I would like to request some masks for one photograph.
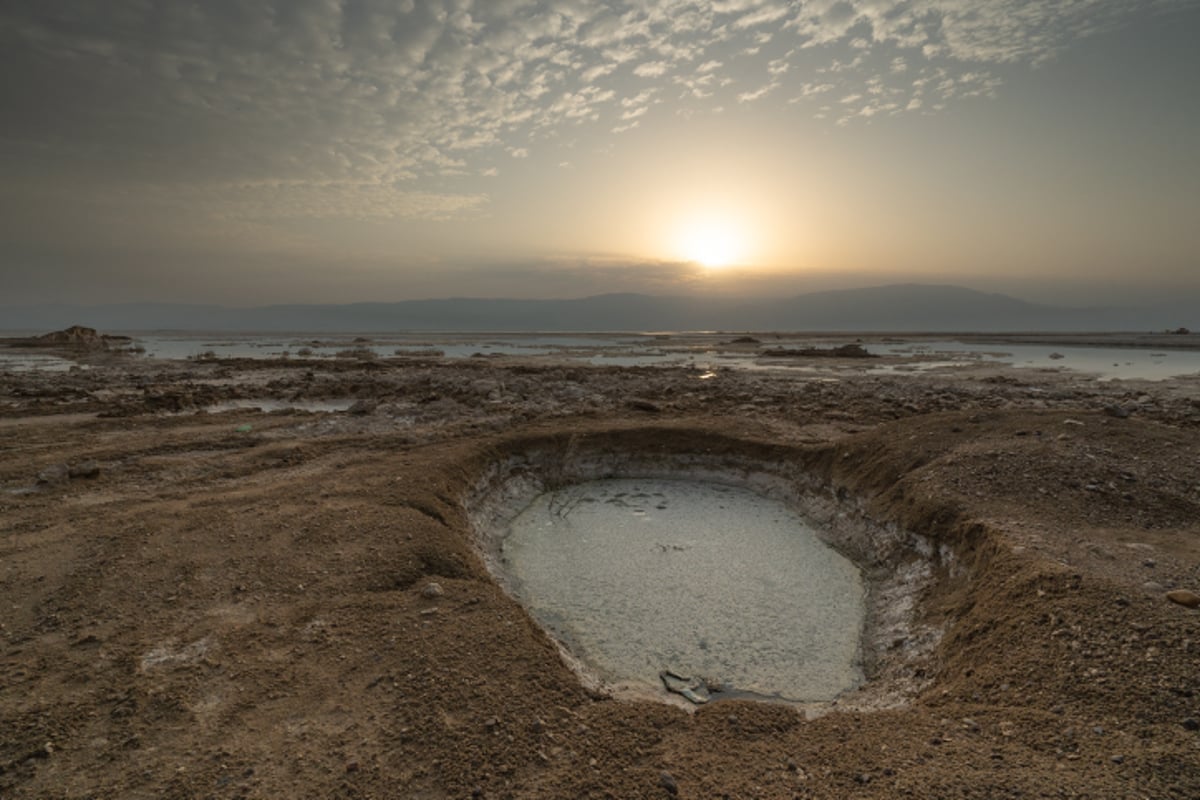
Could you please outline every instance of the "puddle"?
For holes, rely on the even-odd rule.
[[[813,528],[782,503],[740,488],[696,481],[645,479],[610,479],[579,484],[542,495],[513,520],[502,544],[503,560],[517,594],[538,621],[609,682],[656,683],[662,670],[697,677],[730,693],[799,702],[829,701],[863,681],[858,649],[864,620],[864,584],[857,566],[820,540]]]
[[[961,574],[956,555],[916,532],[872,519],[856,499],[814,477],[799,459],[757,444],[633,430],[591,435],[514,440],[484,465],[463,501],[485,564],[495,579],[557,643],[564,661],[591,690],[629,700],[653,699],[690,707],[683,689],[718,687],[712,699],[735,698],[785,702],[817,715],[832,707],[868,710],[901,707],[928,685],[932,652],[943,635],[940,622],[917,615],[921,600],[938,575]]]

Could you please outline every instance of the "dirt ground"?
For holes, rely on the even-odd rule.
[[[381,360],[369,363],[236,361],[190,364],[116,362],[80,372],[0,374],[0,798],[668,798],[997,798],[1001,797],[1200,798],[1200,611],[1166,598],[1174,590],[1200,591],[1200,381],[1100,382],[1026,369],[880,375],[839,373],[836,382],[811,374],[526,364],[497,360]],[[620,700],[582,685],[544,633],[490,576],[477,550],[464,502],[492,463],[535,445],[567,452],[620,451],[778,460],[802,467],[836,502],[928,538],[955,560],[934,558],[937,577],[912,614],[943,633],[931,657],[912,667],[915,693],[894,709],[854,710],[853,696],[814,717],[786,705],[729,700],[687,710],[658,702]],[[346,412],[206,410],[222,400],[355,401]]]

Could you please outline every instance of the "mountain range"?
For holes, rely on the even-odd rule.
[[[1037,304],[1004,295],[945,285],[902,284],[876,287],[817,292],[782,298],[748,299],[630,294],[605,294],[576,299],[547,300],[455,298],[376,303],[277,305],[241,308],[208,305],[137,303],[89,306],[58,305],[0,306],[0,331],[46,331],[79,324],[105,331],[386,332],[417,331],[441,332],[746,330],[751,331],[1019,332],[1146,331],[1182,327],[1200,328],[1200,311],[1193,304],[1148,308],[1075,308]]]

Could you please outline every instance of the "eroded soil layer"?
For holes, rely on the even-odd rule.
[[[414,362],[294,367],[268,363],[93,368],[84,374],[3,376],[0,395],[0,797],[90,797],[808,797],[1200,797],[1200,713],[1195,666],[1200,658],[1200,612],[1165,598],[1172,589],[1200,589],[1200,417],[1189,382],[1134,386],[1025,375],[864,377],[832,383],[769,374],[724,374],[702,381],[691,371]],[[689,453],[786,464],[822,489],[833,514],[863,515],[885,529],[919,532],[928,542],[933,578],[911,609],[913,624],[944,631],[925,659],[895,659],[917,688],[890,710],[849,708],[810,718],[788,706],[732,701],[686,711],[655,702],[619,700],[583,686],[548,638],[490,576],[466,507],[491,470],[538,445],[560,452]],[[194,413],[200,404],[246,398],[354,398],[353,412]]]

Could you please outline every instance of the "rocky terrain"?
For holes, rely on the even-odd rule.
[[[1200,797],[1200,609],[1200,398],[1200,380],[1095,382],[1062,373],[1001,369],[895,374],[593,367],[498,358],[161,362],[117,358],[76,372],[0,374],[0,796],[10,798],[877,797]],[[689,710],[653,699],[628,701],[581,682],[553,643],[489,575],[471,528],[468,501],[497,461],[536,450],[566,462],[593,453],[783,465],[817,485],[832,510],[927,539],[933,580],[909,613],[914,626],[939,631],[935,647],[916,658],[899,638],[889,668],[905,673],[907,690],[871,706],[852,694],[819,711],[729,699]]]

